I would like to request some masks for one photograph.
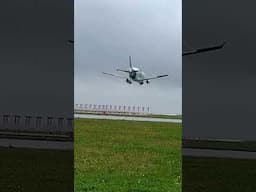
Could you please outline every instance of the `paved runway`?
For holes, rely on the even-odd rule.
[[[183,121],[180,119],[171,119],[157,118],[141,117],[124,116],[120,116],[106,115],[99,115],[83,114],[75,114],[75,118],[83,118],[100,119],[105,119],[122,120],[139,121],[143,121],[160,122],[169,122],[180,123]]]
[[[0,147],[6,147],[21,148],[40,149],[45,149],[64,150],[73,150],[73,142],[71,141],[56,141],[38,140],[33,140],[15,139],[0,139]]]
[[[197,149],[187,148],[183,148],[182,150],[183,156],[201,157],[208,157],[221,158],[225,158],[242,159],[256,159],[256,152],[240,151],[226,150],[222,150],[204,149]]]

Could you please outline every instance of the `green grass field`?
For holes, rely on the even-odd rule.
[[[73,151],[63,151],[47,150],[25,149],[4,148],[0,148],[0,192],[49,192],[54,191],[71,192],[73,189]]]
[[[183,184],[183,192],[252,192],[256,191],[256,184],[255,180],[256,176],[256,160],[227,159],[217,158],[205,158],[187,157],[183,157],[183,163],[182,161],[183,171],[183,176],[182,180]]]
[[[181,124],[173,123],[145,122],[126,121],[116,120],[76,119],[75,122],[75,191],[79,192],[181,192]]]

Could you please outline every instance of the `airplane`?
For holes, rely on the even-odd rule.
[[[144,75],[146,74],[138,68],[133,67],[131,61],[131,56],[129,56],[129,70],[116,69],[119,71],[124,72],[129,74],[129,76],[127,77],[122,76],[104,72],[101,72],[104,74],[114,76],[114,77],[125,78],[127,83],[131,84],[133,80],[134,81],[137,82],[141,85],[143,85],[145,81],[148,85],[150,82],[149,80],[158,79],[163,77],[167,77],[169,75],[160,75],[153,77],[148,78]],[[212,46],[201,48],[196,49],[188,51],[182,52],[182,56],[194,55],[197,54],[216,50],[221,49],[225,46],[226,42],[224,42],[219,45]],[[72,44],[74,44],[74,40],[69,40],[68,42]]]
[[[167,74],[163,75],[159,75],[154,77],[146,77],[144,72],[142,71],[138,68],[132,66],[131,57],[130,55],[129,58],[129,68],[128,70],[118,69],[116,70],[123,72],[128,73],[129,76],[127,77],[113,74],[104,72],[101,72],[104,74],[114,76],[114,77],[125,78],[127,83],[132,84],[132,81],[139,83],[141,85],[143,85],[145,81],[148,85],[150,82],[150,80],[157,79],[169,76]]]
[[[131,84],[133,80],[134,81],[137,82],[141,85],[145,84],[144,83],[144,80],[148,85],[150,81],[148,80],[157,79],[168,76],[169,75],[161,75],[153,77],[147,78],[145,77],[145,73],[138,68],[133,67],[131,61],[131,56],[129,56],[129,70],[127,70],[117,69],[117,71],[125,72],[129,74],[129,78],[122,76],[109,73],[103,72],[103,74],[114,76],[114,77],[125,78],[127,83]],[[196,49],[188,51],[182,53],[182,56],[193,55],[205,52],[213,51],[215,50],[222,49],[226,43],[227,42],[224,42],[219,45],[212,46],[201,48]]]

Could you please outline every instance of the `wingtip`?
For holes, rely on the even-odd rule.
[[[165,77],[169,76],[167,74],[165,75],[159,75],[158,78]]]
[[[221,45],[222,49],[227,43],[227,41],[224,41]]]

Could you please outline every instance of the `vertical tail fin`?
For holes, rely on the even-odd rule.
[[[131,56],[129,56],[129,65],[132,70]]]

